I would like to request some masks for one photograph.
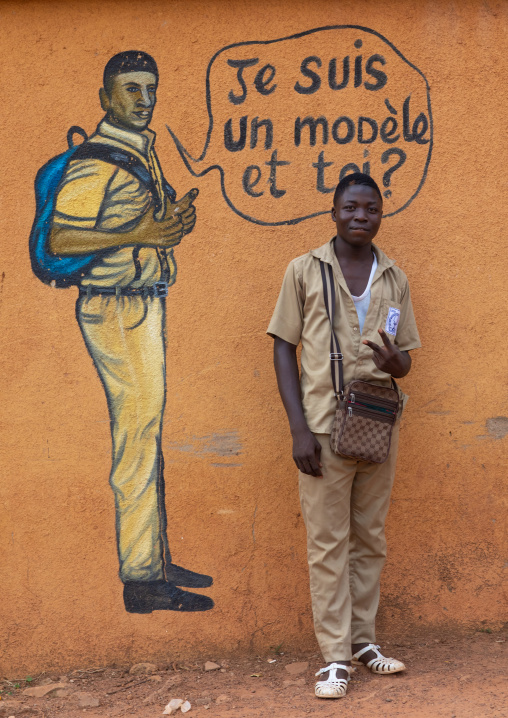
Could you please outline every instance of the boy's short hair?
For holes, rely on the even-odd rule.
[[[379,188],[376,182],[369,175],[358,172],[348,174],[343,177],[338,184],[335,190],[333,201],[334,207],[338,198],[343,194],[346,189],[352,185],[364,185],[372,187],[378,194],[381,200],[383,199]]]
[[[156,62],[149,54],[141,51],[124,51],[113,56],[108,62],[105,67],[103,77],[103,87],[109,94],[112,79],[117,75],[128,72],[148,72],[154,74],[158,82],[158,70]]]

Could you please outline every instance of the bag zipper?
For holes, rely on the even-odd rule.
[[[380,412],[367,409],[355,404],[354,407],[354,412],[352,406],[348,406],[347,409],[348,417],[352,418],[354,414],[359,415],[365,416],[374,420],[386,423],[394,424],[396,419],[396,413],[386,413],[382,411]]]
[[[368,406],[375,406],[378,404],[394,411],[398,411],[399,402],[386,399],[371,395],[366,393],[360,392],[351,392],[348,399],[349,403],[355,404],[359,399],[359,403],[364,404]]]
[[[384,413],[390,415],[394,415],[397,413],[395,409],[381,406],[377,406],[373,404],[369,404],[361,402],[351,402],[354,406],[373,411]]]

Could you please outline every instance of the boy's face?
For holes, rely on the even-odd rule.
[[[338,198],[332,210],[332,218],[336,223],[337,235],[350,245],[358,247],[370,244],[378,232],[382,217],[382,201],[374,188],[366,185],[351,185]]]
[[[140,132],[146,129],[151,121],[156,99],[157,79],[153,73],[141,71],[121,73],[113,78],[108,92],[102,87],[100,94],[102,109],[106,111],[108,120],[118,126],[128,130]]]

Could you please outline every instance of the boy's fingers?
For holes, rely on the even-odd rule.
[[[315,477],[320,477],[322,476],[322,472],[319,466],[319,465],[314,462],[313,463],[312,467],[311,465],[312,471],[312,475]]]
[[[187,210],[192,203],[198,195],[200,191],[196,188],[193,188],[182,198],[174,203],[174,214],[180,214]]]
[[[391,347],[391,342],[383,329],[379,329],[378,332],[380,335],[385,346],[387,347]]]
[[[373,351],[377,353],[381,353],[382,348],[378,345],[368,340],[363,340],[363,342],[364,344],[369,346]]]

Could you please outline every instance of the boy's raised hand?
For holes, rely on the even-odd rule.
[[[396,378],[400,378],[404,376],[409,372],[411,365],[411,359],[408,352],[401,352],[396,345],[392,343],[383,329],[378,330],[384,345],[380,346],[373,342],[368,340],[363,340],[363,344],[368,345],[373,351],[373,361],[380,370]]]

